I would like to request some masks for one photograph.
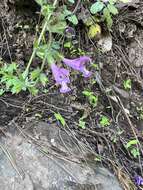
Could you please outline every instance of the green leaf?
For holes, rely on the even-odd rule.
[[[34,96],[37,95],[39,90],[35,87],[33,86],[29,87],[28,88],[29,92]]]
[[[13,64],[7,65],[7,67],[6,71],[9,73],[14,73],[12,72],[16,71],[17,67],[16,63],[11,63]]]
[[[96,107],[98,102],[98,96],[92,95],[89,97],[89,100],[90,104],[94,107]]]
[[[131,79],[128,79],[123,82],[123,87],[124,85],[125,90],[130,90],[132,86],[131,81]]]
[[[57,121],[61,121],[60,122],[62,125],[63,126],[67,125],[66,124],[65,120],[60,113],[54,113],[54,115]]]
[[[5,92],[5,90],[4,89],[0,89],[0,96],[2,96]]]
[[[102,116],[100,120],[100,124],[102,127],[109,126],[110,125],[110,121],[109,121],[108,117],[104,116]]]
[[[72,45],[72,43],[70,42],[65,42],[64,45],[65,48],[70,48]]]
[[[48,53],[47,49],[48,51],[48,47],[47,44],[43,44],[45,45],[41,45],[40,48],[39,46],[36,53],[39,58],[44,59],[47,53]]]
[[[48,80],[47,76],[43,73],[41,73],[40,76],[40,82],[41,82],[44,87],[48,81]]]
[[[129,148],[133,145],[137,145],[139,143],[137,139],[132,139],[134,140],[130,140],[126,145],[127,150]]]
[[[30,76],[31,80],[34,80],[38,78],[40,74],[40,72],[41,72],[39,68],[36,69],[30,73]]]
[[[113,5],[119,0],[109,0],[108,2]]]
[[[22,81],[17,78],[18,79],[13,79],[13,86],[11,90],[12,94],[17,94],[23,90],[26,91],[26,87],[24,81]]]
[[[140,156],[140,153],[138,149],[136,148],[132,148],[130,151],[134,158],[138,158],[136,157]]]
[[[104,3],[100,1],[97,2],[93,4],[92,5],[90,9],[90,12],[93,14],[95,14],[101,11],[104,7]]]
[[[93,95],[93,92],[86,90],[85,90],[81,93],[87,97],[91,97],[89,96]]]
[[[130,0],[120,0],[121,2],[126,3],[130,2]]]
[[[70,15],[72,16],[68,16],[67,18],[72,24],[77,25],[78,23],[78,19],[76,15]]]
[[[94,107],[96,107],[98,102],[98,96],[95,96],[93,92],[86,90],[82,92],[83,95],[87,97],[88,97],[89,103]]]
[[[113,22],[109,9],[107,7],[103,9],[103,16],[106,21],[107,25],[109,29],[112,27]]]
[[[83,129],[87,128],[86,127],[86,122],[81,119],[79,119],[79,123],[78,126]]]
[[[64,21],[59,21],[58,23],[54,25],[51,25],[47,28],[49,28],[49,32],[50,30],[53,34],[54,33],[62,34],[67,26],[67,23]]]
[[[67,1],[73,4],[75,3],[75,0],[69,0]]]
[[[41,6],[42,6],[48,2],[45,0],[34,0]]]
[[[54,7],[50,5],[47,4],[47,3],[44,5],[42,5],[41,10],[41,14],[46,18],[48,18],[49,14],[53,14],[52,13],[54,9]]]
[[[114,5],[110,4],[109,3],[107,7],[111,14],[112,13],[114,15],[118,14],[118,10]]]

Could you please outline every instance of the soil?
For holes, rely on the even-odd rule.
[[[103,165],[115,172],[124,189],[137,189],[134,184],[134,175],[142,175],[143,159],[143,121],[141,117],[141,107],[143,110],[143,10],[143,3],[141,0],[136,3],[131,4],[127,7],[122,7],[118,16],[114,18],[114,22],[111,34],[113,42],[112,50],[106,53],[101,53],[98,48],[96,40],[91,41],[85,37],[85,33],[83,29],[78,30],[74,40],[82,39],[84,40],[79,42],[81,48],[88,52],[96,52],[92,54],[93,61],[98,64],[99,69],[90,68],[95,73],[90,80],[84,81],[82,77],[73,75],[73,89],[72,93],[65,95],[60,94],[55,86],[52,77],[47,87],[48,93],[40,93],[37,97],[32,97],[28,94],[21,94],[17,96],[7,94],[0,98],[0,132],[4,133],[10,125],[9,124],[12,120],[22,126],[26,127],[25,123],[33,121],[44,121],[48,123],[57,123],[62,129],[62,126],[56,120],[54,116],[54,112],[59,112],[65,119],[68,128],[76,137],[89,146],[93,153],[97,153],[101,156]],[[24,1],[4,0],[0,5],[0,57],[8,62],[15,61],[22,67],[27,63],[32,51],[33,42],[35,35],[35,28],[39,17],[37,13],[39,7],[32,1],[29,7],[28,1]],[[135,133],[140,142],[140,155],[139,159],[133,157],[129,151],[125,148],[125,144],[131,139],[135,139]],[[89,89],[99,96],[98,106],[94,108],[90,105],[88,101],[82,94],[83,89]],[[108,127],[100,127],[99,120],[101,115],[106,115],[110,120],[112,124]],[[126,91],[122,83],[127,79],[132,79],[132,90]],[[86,123],[86,128],[82,129],[78,126],[79,120],[84,115]],[[35,60],[34,65],[39,64],[38,60]],[[91,82],[96,79],[95,85]]]

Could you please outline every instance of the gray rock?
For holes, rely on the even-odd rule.
[[[122,190],[115,176],[106,169],[100,166],[93,162],[89,164],[91,162],[81,162],[80,159],[75,161],[71,161],[71,152],[73,157],[78,153],[79,158],[84,155],[77,149],[76,140],[72,140],[66,132],[60,130],[57,126],[51,125],[44,123],[40,123],[36,125],[31,125],[27,132],[30,136],[33,134],[32,138],[34,138],[34,130],[40,139],[36,142],[41,142],[41,146],[38,146],[34,143],[30,142],[29,138],[25,138],[21,135],[17,133],[12,135],[8,134],[8,137],[1,139],[1,144],[3,148],[0,153],[0,186],[2,190],[67,190],[118,190]],[[54,156],[50,153],[52,148],[54,148],[55,145],[59,151],[59,155],[64,153],[68,153],[66,157],[62,155],[59,159],[56,153],[56,156]],[[10,163],[8,158],[3,150],[6,150],[14,155],[11,159]],[[58,135],[60,131],[61,141]],[[44,148],[41,147],[43,142]],[[48,148],[45,147],[47,142]],[[11,162],[15,164],[13,164],[14,168],[13,168]],[[70,153],[69,151],[68,147],[70,147]],[[22,178],[18,175],[21,174]]]

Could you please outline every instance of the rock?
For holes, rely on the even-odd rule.
[[[112,48],[112,37],[109,35],[105,35],[107,36],[102,36],[100,40],[99,39],[98,44],[103,52],[106,53],[104,52],[109,52]]]
[[[142,31],[138,31],[138,32],[134,38],[134,40],[129,44],[127,48],[129,59],[129,60],[133,66],[138,67],[142,67],[143,65],[143,49],[142,42],[143,44],[143,39],[142,35],[143,35]]]
[[[71,190],[86,190],[90,189],[103,190],[122,190],[115,176],[110,172],[106,169],[98,165],[93,161],[84,163],[79,160],[76,162],[70,161],[71,155],[71,151],[74,156],[77,151],[76,140],[73,140],[66,132],[62,131],[56,126],[47,124],[42,122],[42,123],[35,124],[30,126],[27,132],[29,134],[33,134],[32,138],[34,138],[34,130],[38,134],[40,138],[37,142],[41,144],[41,146],[37,146],[36,144],[30,143],[30,141],[22,136],[17,132],[14,134],[8,134],[7,137],[3,138],[0,140],[4,149],[6,143],[7,145],[6,151],[7,150],[14,155],[16,167],[20,174],[24,174],[22,180],[19,176],[8,160],[6,155],[2,150],[0,153],[0,181],[1,189],[4,190],[62,190],[66,189]],[[59,151],[62,151],[58,153],[61,154],[66,151],[70,156],[65,158],[64,156],[60,158],[54,156],[49,153],[51,148],[56,146]],[[51,143],[52,145],[51,139],[54,139],[55,144],[48,148],[44,146],[47,142],[48,147]],[[63,140],[59,140],[59,131]],[[77,156],[81,157],[82,153],[79,151]],[[62,143],[65,144],[63,147]],[[62,142],[64,139],[64,143]]]

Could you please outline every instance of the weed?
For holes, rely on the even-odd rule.
[[[125,90],[130,90],[132,86],[131,83],[131,79],[128,79],[123,81],[123,85]]]
[[[126,145],[125,144],[126,149],[128,149],[134,158],[136,158],[140,156],[140,152],[138,146],[137,146],[139,142],[137,141],[139,140],[134,139],[129,141],[128,141]]]
[[[99,122],[102,127],[105,127],[110,125],[110,121],[108,117],[104,116],[101,116],[100,118],[100,122]]]
[[[52,3],[46,0],[35,0],[41,9],[41,15],[43,16],[43,20],[41,24],[39,33],[39,37],[36,37],[33,47],[33,51],[25,69],[21,69],[16,63],[6,64],[1,61],[0,77],[1,77],[0,85],[1,87],[0,91],[0,95],[2,95],[6,92],[12,92],[13,94],[28,90],[31,94],[35,95],[38,93],[39,87],[43,86],[45,88],[48,82],[48,78],[45,72],[45,68],[50,67],[51,70],[56,83],[56,84],[61,85],[60,92],[63,93],[69,92],[71,89],[67,86],[70,82],[70,74],[68,68],[60,67],[56,64],[59,62],[63,64],[67,67],[70,67],[75,70],[82,73],[84,78],[91,77],[91,72],[86,69],[85,65],[87,62],[91,63],[91,59],[87,56],[85,56],[86,52],[79,48],[75,48],[73,44],[71,38],[71,41],[64,42],[64,47],[70,49],[71,56],[80,56],[75,59],[68,59],[64,57],[63,52],[61,52],[61,47],[63,47],[63,42],[62,42],[56,38],[56,33],[60,39],[66,36],[66,32],[71,33],[71,36],[75,35],[75,32],[70,25],[74,26],[78,24],[80,18],[76,15],[76,11],[70,10],[72,5],[75,5],[76,1],[74,0],[69,0],[64,4],[59,6],[58,0],[54,0]],[[90,6],[90,10],[94,18],[93,19],[91,15],[89,19],[91,21],[85,23],[89,28],[89,37],[92,38],[97,35],[101,33],[100,21],[102,22],[106,21],[108,28],[112,27],[112,16],[118,13],[116,6],[116,0],[103,1],[99,0],[92,4],[88,2]],[[90,104],[94,107],[97,105],[98,97],[91,92],[85,92],[83,93],[89,100]],[[31,64],[36,56],[41,60],[41,65],[35,69],[31,68]],[[126,82],[125,87],[129,89],[129,82]],[[28,30],[30,26],[25,25],[24,28]],[[87,3],[85,0],[81,3]],[[121,0],[124,2],[126,0]],[[96,23],[92,21],[96,21]]]
[[[59,121],[61,123],[63,127],[66,125],[65,119],[63,117],[60,113],[54,113],[54,115],[57,121]]]
[[[85,90],[81,93],[88,98],[90,104],[94,107],[96,107],[98,102],[98,96],[94,95],[94,93],[90,91],[86,90]]]

